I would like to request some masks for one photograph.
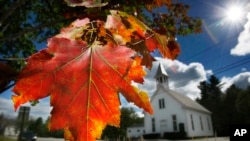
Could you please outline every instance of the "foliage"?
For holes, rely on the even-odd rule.
[[[50,118],[49,118],[44,122],[41,117],[36,118],[38,119],[31,119],[28,124],[28,128],[26,128],[30,131],[31,131],[35,132],[38,137],[48,137],[63,138],[63,130],[59,130],[51,132],[49,131],[48,126]]]
[[[10,11],[0,18],[0,25],[1,29],[0,40],[1,41],[0,48],[1,57],[17,69],[21,68],[24,63],[20,62],[13,63],[12,59],[7,57],[21,57],[25,58],[31,55],[27,60],[27,65],[20,72],[17,78],[7,79],[6,77],[7,82],[17,79],[13,91],[17,94],[12,97],[16,110],[21,104],[31,101],[35,101],[46,96],[51,96],[52,116],[49,126],[50,130],[56,130],[64,128],[65,134],[65,139],[74,140],[93,140],[101,137],[102,130],[107,125],[119,126],[120,120],[120,112],[119,107],[120,103],[118,94],[122,93],[127,100],[142,108],[149,113],[153,112],[146,92],[140,90],[132,84],[132,82],[143,83],[143,78],[145,74],[142,65],[151,68],[154,59],[151,53],[158,49],[162,56],[172,59],[176,58],[180,52],[179,44],[175,40],[176,35],[186,35],[194,33],[199,33],[201,30],[201,22],[199,19],[190,17],[187,14],[189,6],[182,4],[174,3],[170,0],[139,1],[119,1],[113,0],[95,1],[97,0],[89,1],[83,0],[79,1],[65,0],[65,2],[59,1],[24,1],[8,1],[8,4],[3,6],[3,12]],[[32,55],[35,51],[34,43],[41,41],[53,35],[63,26],[72,21],[70,26],[63,28],[59,34],[48,39],[48,47]],[[164,7],[166,11],[155,12],[154,9],[160,7]],[[6,20],[10,15],[14,15],[10,20]],[[74,18],[79,18],[73,22],[72,22]],[[0,1],[2,5],[4,1]]]
[[[103,132],[102,137],[102,139],[111,139],[126,138],[126,134],[127,128],[133,125],[138,124],[143,124],[143,118],[138,117],[138,116],[132,108],[121,108],[121,123],[119,128],[112,126],[106,126],[106,127]]]
[[[47,133],[48,135],[47,125],[44,124],[42,118],[40,117],[35,120],[31,120],[29,121],[28,130],[31,131],[35,132],[37,136],[41,137],[42,136],[46,136]]]
[[[144,134],[143,137],[145,139],[160,139],[161,136],[160,133],[150,133],[148,134]]]
[[[220,125],[222,118],[221,120],[222,97],[222,93],[220,89],[220,81],[216,76],[212,75],[210,77],[208,82],[205,81],[201,82],[199,86],[198,86],[201,91],[201,99],[198,99],[198,102],[206,108],[212,112],[212,116],[213,126],[216,130],[219,135],[218,130],[220,130],[222,128],[221,123]]]
[[[250,110],[250,103],[249,105],[250,99],[249,94],[250,90],[250,86],[246,89],[241,89],[233,85],[227,89],[223,94],[220,89],[221,85],[219,80],[216,76],[211,76],[208,83],[205,81],[200,83],[199,87],[201,91],[201,98],[196,100],[198,101],[198,102],[212,112],[212,118],[214,130],[217,132],[217,135],[222,136],[229,136],[229,133],[230,125],[235,124],[250,124],[250,114],[249,108]]]
[[[138,19],[156,31],[169,37],[174,37],[178,35],[186,35],[201,32],[201,19],[189,16],[188,15],[189,6],[181,3],[175,3],[170,0],[136,0],[138,1],[130,0],[123,1],[113,0],[103,0],[102,2],[107,4],[101,7],[92,8],[80,7],[69,7],[66,3],[61,0],[34,0],[30,1],[26,0],[19,0],[15,1],[7,0],[0,0],[0,9],[1,7],[0,15],[0,57],[5,59],[8,58],[26,58],[36,51],[37,42],[43,43],[47,38],[52,36],[59,32],[59,30],[78,18],[83,18],[87,17],[93,20],[99,19],[104,21],[110,9],[123,11],[131,15],[135,15]],[[21,61],[7,61],[18,70],[24,64],[23,60]],[[154,10],[160,7],[165,10]]]

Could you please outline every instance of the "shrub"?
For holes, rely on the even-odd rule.
[[[165,132],[163,136],[164,139],[182,139],[186,138],[186,133],[184,132]]]
[[[145,139],[159,139],[160,138],[160,134],[158,133],[153,133],[149,134],[144,134],[143,137]]]

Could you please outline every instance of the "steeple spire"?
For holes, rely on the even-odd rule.
[[[158,85],[162,85],[164,88],[168,89],[169,88],[168,83],[168,75],[166,71],[162,65],[160,62],[156,73],[155,76],[156,81]]]

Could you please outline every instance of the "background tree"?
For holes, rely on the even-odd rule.
[[[240,122],[238,123],[241,124],[250,124],[250,94],[249,96],[250,92],[250,86],[248,86],[246,90],[241,91],[237,93],[236,106],[236,110],[237,108],[238,113],[241,113],[238,116]]]
[[[42,137],[47,136],[48,132],[48,130],[47,125],[46,125],[41,117],[39,117],[35,120],[30,120],[29,123],[28,130],[35,132],[37,136],[38,136]]]
[[[223,119],[221,119],[222,100],[222,96],[220,80],[215,76],[213,75],[211,75],[207,83],[207,81],[200,82],[200,85],[197,87],[200,89],[201,93],[201,98],[198,98],[197,101],[198,102],[210,111],[212,112],[212,116],[213,126],[216,132],[220,135],[223,129],[222,125],[221,124]]]
[[[126,136],[127,128],[133,125],[138,124],[143,124],[144,120],[138,116],[134,110],[135,109],[129,108],[121,108],[121,123],[119,128],[112,126],[107,126],[104,130],[102,136],[103,139],[111,139],[126,138]]]
[[[198,87],[200,89],[201,93],[201,97],[197,99],[198,102],[212,112],[212,118],[214,130],[216,131],[218,136],[229,136],[230,134],[230,126],[234,124],[249,124],[250,122],[250,114],[249,108],[250,110],[250,103],[249,105],[250,99],[249,93],[250,91],[250,87],[249,87],[245,89],[241,89],[239,88],[235,85],[230,86],[223,94],[221,91],[221,87],[222,85],[220,81],[217,77],[212,75],[209,79],[209,81],[202,81]]]
[[[0,135],[3,135],[5,129],[7,125],[7,119],[5,118],[3,113],[0,113]]]
[[[222,102],[221,115],[221,125],[224,127],[222,131],[221,130],[221,135],[224,136],[228,136],[230,132],[230,125],[234,124],[238,124],[242,121],[244,123],[242,120],[241,115],[240,117],[241,113],[237,110],[237,100],[241,92],[242,94],[243,90],[238,88],[234,85],[233,85],[227,89],[223,97]]]

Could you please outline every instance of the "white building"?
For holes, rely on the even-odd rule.
[[[17,131],[15,126],[14,125],[10,125],[6,127],[3,134],[5,135],[3,136],[18,136],[19,132],[20,131]]]
[[[211,118],[211,112],[196,102],[192,100],[186,96],[169,89],[168,82],[168,75],[163,68],[161,64],[160,64],[156,73],[155,78],[157,82],[157,89],[153,94],[151,98],[151,103],[154,110],[154,114],[152,116],[145,112],[144,121],[144,126],[145,134],[150,134],[159,133],[163,138],[164,133],[176,133],[182,131],[186,132],[186,137],[212,136],[213,136],[213,130]]]
[[[127,129],[127,137],[132,138],[140,138],[144,133],[145,135],[145,129],[143,125],[141,124],[136,125],[132,126]]]

